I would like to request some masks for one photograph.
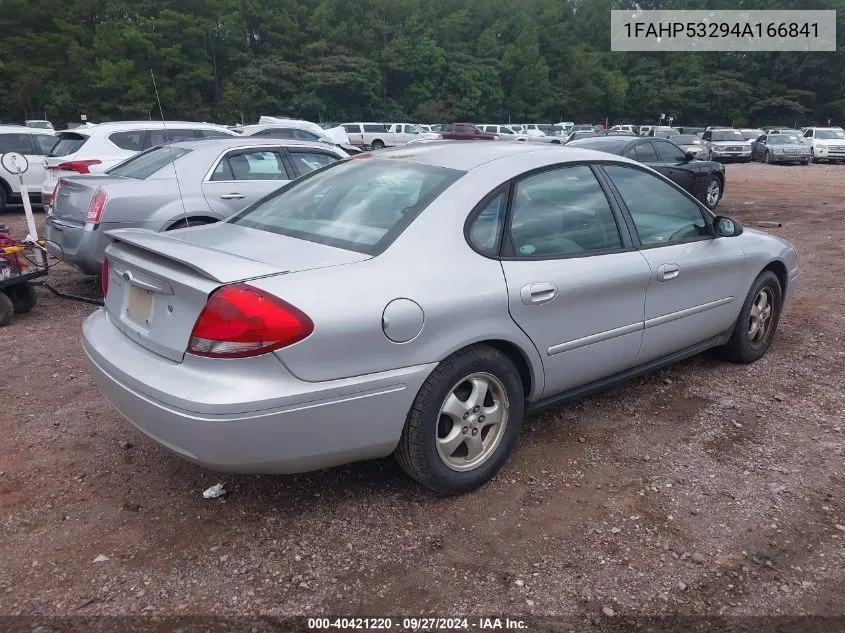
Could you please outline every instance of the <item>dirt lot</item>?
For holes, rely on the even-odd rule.
[[[784,222],[775,232],[794,242],[803,272],[796,300],[783,319],[771,352],[751,367],[725,364],[707,355],[527,420],[511,461],[489,486],[461,498],[436,499],[404,477],[391,459],[298,476],[270,477],[217,475],[178,459],[130,427],[107,405],[85,373],[79,339],[80,323],[93,308],[40,292],[38,308],[0,330],[0,533],[0,614],[328,614],[341,615],[434,614],[600,615],[606,606],[616,614],[845,614],[845,344],[845,249],[843,241],[845,166],[784,167],[756,165],[729,165],[727,194],[720,209],[752,227],[764,219]],[[60,266],[51,276],[56,286],[96,296],[99,283]],[[222,500],[203,500],[202,490],[221,481],[231,493]],[[14,211],[1,219],[23,236],[22,213]]]

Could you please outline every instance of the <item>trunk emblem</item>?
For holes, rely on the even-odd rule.
[[[123,275],[124,280],[129,281],[130,281],[132,276],[130,272],[128,271],[124,271],[122,277]]]

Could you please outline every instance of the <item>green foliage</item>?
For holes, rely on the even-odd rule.
[[[654,122],[662,112],[688,124],[825,123],[845,119],[845,48],[833,53],[615,53],[610,51],[610,9],[623,8],[805,8],[801,0],[573,0],[185,0],[165,2],[150,0],[0,0],[0,120],[48,117],[56,122],[78,120],[81,113],[96,121],[160,117],[151,78],[154,73],[165,117],[230,123],[255,121],[261,114],[293,116],[315,120],[405,119],[422,121],[507,120]],[[845,0],[818,0],[813,8],[838,9],[838,32],[845,32]]]

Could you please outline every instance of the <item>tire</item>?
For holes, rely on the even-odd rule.
[[[747,364],[759,360],[767,351],[774,336],[779,320],[782,304],[782,290],[779,280],[773,272],[766,270],[757,277],[749,292],[735,325],[731,338],[719,351],[723,357],[734,362]],[[763,331],[754,331],[754,323],[752,315],[753,309],[761,304],[761,296],[766,293],[766,305],[769,306],[768,316],[762,323]]]
[[[711,210],[715,209],[721,199],[723,193],[721,180],[717,176],[709,175],[699,183],[696,198]]]
[[[395,455],[398,463],[409,476],[428,488],[440,494],[457,494],[467,492],[484,484],[502,467],[512,450],[522,421],[524,410],[523,386],[517,368],[503,353],[484,345],[477,345],[458,351],[441,362],[422,385],[410,410]],[[485,385],[485,396],[480,406],[469,407],[477,388],[469,379]],[[501,415],[501,423],[484,425],[485,417],[495,415],[490,409],[497,403]],[[453,400],[456,420],[443,412],[449,400]],[[472,444],[480,450],[474,465],[469,455]],[[451,446],[441,446],[438,441],[450,437],[455,439]]]
[[[26,313],[32,310],[35,306],[37,302],[37,296],[35,287],[29,284],[20,284],[9,287],[6,291],[13,304],[14,313]]]
[[[4,187],[0,183],[0,214],[4,214],[8,201],[8,196],[6,191]]]
[[[770,164],[771,164],[770,156],[768,152],[766,152],[764,156],[764,161],[767,165]]]
[[[215,223],[216,221],[205,219],[184,219],[176,222],[164,230],[168,231],[191,227],[201,226]]]
[[[379,139],[377,139],[372,142],[371,147],[375,150],[384,149],[385,145],[383,141]]]
[[[0,326],[3,326],[9,323],[14,313],[14,308],[12,300],[4,292],[0,292]]]

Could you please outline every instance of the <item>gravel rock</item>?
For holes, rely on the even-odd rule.
[[[521,579],[516,579],[513,584],[521,588],[525,586],[525,582]]]
[[[696,552],[692,554],[691,559],[694,563],[699,564],[703,564],[706,560],[706,558],[702,553]]]
[[[684,581],[679,581],[677,584],[677,588],[681,591],[686,591],[687,587],[686,583],[682,582]]]
[[[603,606],[602,608],[602,612],[605,616],[610,617],[614,617],[615,615],[615,611],[609,606]]]
[[[102,554],[100,554],[92,561],[95,563],[99,563],[109,561],[110,559],[109,557]]]

